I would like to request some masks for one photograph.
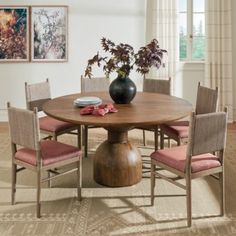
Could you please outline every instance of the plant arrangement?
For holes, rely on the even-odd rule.
[[[143,75],[147,74],[152,66],[156,67],[158,70],[161,66],[165,66],[162,62],[164,53],[167,53],[167,51],[160,48],[158,41],[154,39],[149,43],[145,46],[141,47],[136,53],[131,45],[122,43],[116,44],[110,40],[103,37],[101,40],[102,50],[111,55],[109,56],[101,56],[98,51],[94,57],[89,59],[85,72],[85,76],[91,78],[92,74],[92,66],[96,64],[99,67],[103,65],[103,70],[108,78],[111,72],[118,72],[118,77],[125,78],[129,76],[130,72],[135,66],[137,72]]]

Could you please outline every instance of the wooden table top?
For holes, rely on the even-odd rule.
[[[183,118],[189,115],[193,108],[189,102],[183,99],[172,96],[154,93],[150,93],[138,92],[133,100],[130,104],[113,104],[119,111],[116,113],[109,113],[104,116],[80,115],[80,108],[74,106],[73,101],[79,97],[86,96],[95,96],[101,98],[104,103],[113,103],[108,92],[92,92],[90,93],[82,93],[69,95],[55,98],[47,102],[43,105],[43,109],[46,114],[57,119],[77,124],[91,125],[95,125],[103,127],[116,127],[148,125],[165,123]]]

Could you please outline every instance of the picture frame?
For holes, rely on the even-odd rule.
[[[68,6],[60,6],[55,5],[51,6],[31,6],[31,62],[64,62],[68,61]]]
[[[30,13],[29,6],[0,6],[0,62],[28,62],[30,57],[30,53],[29,52],[30,48],[29,43],[29,36],[30,26],[29,15]]]

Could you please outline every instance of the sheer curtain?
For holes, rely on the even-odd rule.
[[[146,39],[149,43],[154,37],[158,40],[161,48],[166,49],[168,53],[164,57],[165,67],[158,70],[152,69],[147,76],[150,78],[166,79],[171,76],[172,81],[172,85],[173,93],[175,90],[175,83],[176,73],[178,66],[179,51],[178,46],[178,34],[177,15],[178,17],[177,10],[177,2],[179,1],[173,0],[147,0],[146,23]]]
[[[232,92],[233,88],[232,73],[232,48],[231,15],[231,0],[206,0],[206,51],[205,74],[205,84],[213,88],[218,85],[219,91],[219,109],[222,110],[224,106],[228,106],[229,116],[229,120],[232,121],[236,118],[233,115],[233,96]]]

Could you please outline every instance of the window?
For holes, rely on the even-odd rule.
[[[200,61],[204,60],[205,56],[205,0],[179,0],[179,50],[180,60],[185,61]]]

